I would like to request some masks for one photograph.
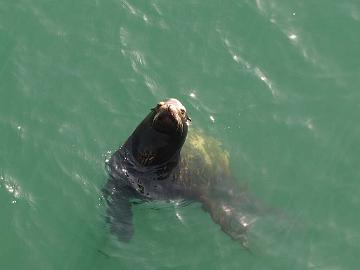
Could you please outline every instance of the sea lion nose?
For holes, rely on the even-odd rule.
[[[176,108],[177,107],[172,104],[168,104],[167,106],[167,110],[170,112],[174,111]]]

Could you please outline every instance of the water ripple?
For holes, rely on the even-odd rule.
[[[253,64],[252,64],[243,57],[239,52],[234,52],[240,50],[236,46],[231,44],[228,38],[222,38],[222,39],[229,53],[234,61],[239,64],[246,70],[248,70],[261,81],[265,84],[271,93],[274,98],[275,98],[279,97],[279,93],[278,89],[275,88],[274,84],[261,68]],[[221,31],[218,30],[218,31],[221,35]]]
[[[4,189],[10,196],[10,202],[11,204],[15,204],[20,200],[22,199],[26,201],[30,206],[34,207],[35,203],[35,199],[33,195],[31,193],[24,191],[23,187],[19,184],[21,182],[13,176],[12,175],[4,174],[5,175],[0,175],[0,189]]]
[[[315,46],[316,37],[307,31],[306,30],[305,25],[300,25],[301,19],[297,18],[302,10],[302,5],[298,3],[293,5],[284,5],[283,2],[277,1],[269,1],[256,0],[256,8],[263,17],[264,17],[272,24],[288,39],[290,44],[295,47],[306,62],[310,63],[319,70],[320,73],[329,74],[337,74],[341,73],[338,67],[332,64],[328,56],[323,54],[320,49]],[[356,21],[356,14],[360,14],[359,10],[355,8],[350,8],[352,16]],[[343,84],[343,80],[337,76],[332,78],[340,85]],[[306,20],[303,13],[302,20]],[[311,15],[308,15],[309,19],[311,19]]]
[[[147,24],[151,23],[150,22],[150,20],[149,15],[146,14],[139,9],[130,4],[128,1],[124,0],[121,1],[123,8],[125,8],[127,10],[130,15],[140,18]]]

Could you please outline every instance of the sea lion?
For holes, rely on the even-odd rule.
[[[213,138],[205,136],[201,131],[193,130],[185,143],[187,137],[190,119],[185,107],[176,99],[172,98],[159,103],[154,107],[126,141],[111,157],[106,164],[109,175],[109,179],[104,189],[104,196],[108,204],[107,215],[111,230],[121,240],[126,242],[130,240],[133,234],[132,214],[131,207],[134,198],[142,201],[161,200],[171,200],[182,199],[200,202],[204,210],[208,212],[214,221],[220,225],[222,230],[235,239],[239,240],[245,245],[245,233],[251,221],[242,211],[249,206],[246,197],[238,187],[229,170],[229,154],[220,148],[220,144]]]

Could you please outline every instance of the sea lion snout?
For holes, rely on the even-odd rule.
[[[176,99],[171,98],[165,101],[159,102],[156,107],[152,109],[155,113],[153,120],[153,124],[154,128],[160,132],[165,133],[178,133],[182,134],[190,119],[187,115],[185,107],[181,103],[181,102]]]

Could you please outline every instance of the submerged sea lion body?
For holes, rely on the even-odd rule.
[[[249,224],[240,210],[248,203],[233,179],[229,170],[229,154],[221,149],[219,144],[215,139],[206,136],[197,130],[192,130],[187,138],[189,118],[183,105],[174,98],[158,104],[140,124],[120,149],[115,152],[107,164],[108,171],[110,176],[107,184],[104,189],[104,194],[108,204],[107,212],[111,229],[121,241],[129,241],[133,233],[131,205],[131,199],[135,198],[143,200],[171,200],[182,199],[200,202],[204,210],[210,213],[213,220],[221,226],[222,230],[232,237],[244,243],[244,234]]]

